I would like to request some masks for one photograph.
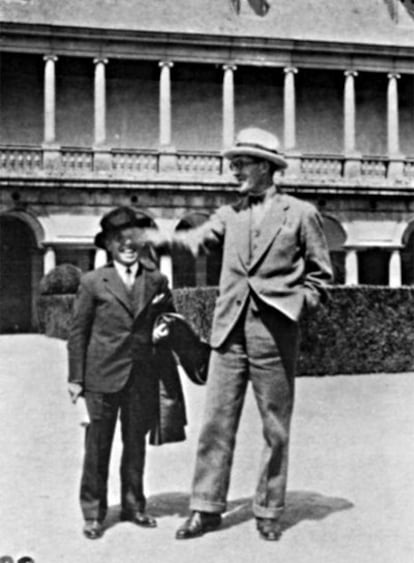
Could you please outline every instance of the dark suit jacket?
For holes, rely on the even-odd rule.
[[[69,358],[69,381],[79,383],[88,391],[111,393],[121,390],[129,379],[135,360],[143,361],[142,354],[147,354],[149,362],[152,351],[152,329],[155,318],[162,312],[173,310],[172,299],[167,280],[159,271],[151,260],[141,258],[138,273],[131,298],[116,270],[111,264],[85,274],[81,280],[75,305],[73,320],[68,342]],[[159,303],[153,304],[154,297],[163,293],[163,298]]]
[[[254,293],[260,300],[294,321],[298,320],[304,308],[311,309],[317,307],[325,286],[332,278],[332,273],[327,243],[323,231],[321,218],[315,207],[309,203],[284,194],[276,193],[264,216],[253,257],[250,248],[250,217],[247,199],[243,199],[237,205],[222,207],[203,225],[183,235],[182,243],[195,252],[202,248],[219,244],[223,245],[223,256],[219,296],[216,303],[211,336],[211,346],[216,348],[222,345],[237,321],[250,292]]]

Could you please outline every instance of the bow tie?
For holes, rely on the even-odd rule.
[[[265,198],[266,192],[262,192],[262,193],[257,194],[251,193],[253,194],[248,194],[248,201],[249,205],[251,205],[263,202]]]

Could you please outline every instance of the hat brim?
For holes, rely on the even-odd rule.
[[[94,244],[97,248],[104,249],[106,250],[105,241],[105,233],[102,231],[96,235],[94,240]]]
[[[256,158],[270,161],[277,166],[278,169],[284,169],[288,166],[287,162],[283,156],[272,152],[253,147],[233,147],[233,148],[223,151],[223,156],[227,158],[231,159],[238,156],[250,156]]]
[[[105,230],[101,230],[95,237],[94,242],[95,246],[102,249],[106,249],[106,239],[111,233],[116,232],[125,228],[134,228],[143,229],[148,228],[152,226],[151,219],[147,217],[137,217],[133,221],[129,221],[123,224],[117,226],[111,229]]]

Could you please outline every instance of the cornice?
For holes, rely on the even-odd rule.
[[[214,64],[229,62],[239,65],[247,65],[277,67],[288,65],[303,68],[312,68],[351,69],[373,71],[397,71],[407,73],[414,73],[414,41],[412,47],[394,45],[350,43],[329,41],[316,41],[293,39],[242,37],[210,34],[153,32],[72,27],[0,22],[0,50],[5,51],[40,54],[53,53],[58,55],[91,57],[104,56],[110,58],[125,58],[141,60],[159,60],[168,56],[173,62],[192,62]]]

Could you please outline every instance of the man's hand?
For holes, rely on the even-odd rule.
[[[77,383],[69,383],[68,386],[68,390],[70,397],[71,402],[74,404],[78,401],[77,400],[82,393],[83,389],[82,385],[81,385]]]
[[[169,333],[169,328],[167,324],[168,323],[162,322],[156,326],[153,330],[152,337],[153,343],[156,344],[168,337]]]

